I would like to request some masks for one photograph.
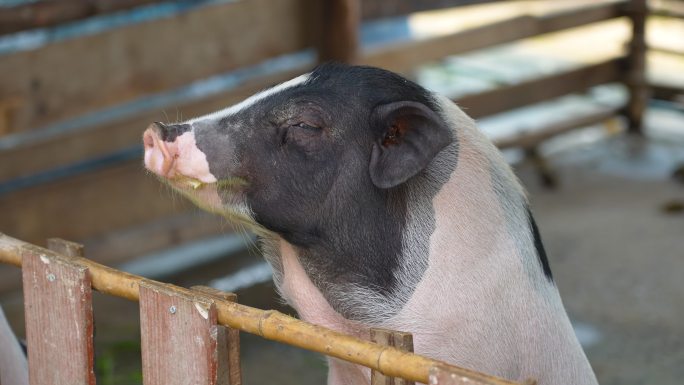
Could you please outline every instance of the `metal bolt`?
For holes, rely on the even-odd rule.
[[[56,280],[56,276],[54,274],[50,273],[47,275],[47,279],[51,282],[52,282]]]
[[[171,314],[175,314],[177,310],[175,306],[173,304],[171,307],[170,305],[169,311]]]

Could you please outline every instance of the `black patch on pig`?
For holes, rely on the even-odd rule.
[[[552,282],[553,278],[550,266],[545,249],[543,245],[539,231],[536,222],[528,206],[527,211],[530,227],[533,235],[535,250],[536,248],[538,259],[539,261],[545,276],[548,280]]]
[[[198,148],[206,154],[211,173],[219,179],[238,177],[248,181],[247,187],[241,192],[253,213],[254,219],[262,226],[278,234],[297,248],[304,270],[334,308],[347,318],[358,319],[368,316],[344,306],[348,299],[338,288],[360,287],[390,299],[399,289],[406,293],[405,282],[397,282],[395,274],[402,261],[403,237],[407,219],[407,187],[420,173],[405,183],[390,187],[374,185],[369,170],[372,148],[382,142],[387,133],[370,119],[377,107],[397,102],[419,103],[436,114],[439,108],[428,91],[396,74],[376,68],[328,64],[316,68],[305,82],[263,98],[237,112],[209,121],[194,121],[193,127]],[[427,265],[430,234],[422,234],[426,239],[418,251],[424,263],[417,263],[415,283],[419,282]],[[235,191],[224,191],[219,193],[225,203],[234,198]],[[434,231],[434,211],[429,207],[432,218],[425,218],[429,228]],[[426,189],[435,195],[442,185]],[[445,146],[448,138],[441,137],[439,143]],[[389,317],[394,314],[383,314],[379,317]]]
[[[175,141],[177,137],[188,131],[192,128],[190,124],[181,124],[165,125],[159,122],[155,122],[159,130],[162,141],[171,142]]]

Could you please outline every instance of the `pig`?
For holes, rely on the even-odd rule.
[[[18,340],[12,330],[6,318],[2,307],[0,307],[0,384],[11,385],[28,385],[28,365],[26,356]]]
[[[272,267],[277,289],[303,320],[368,340],[371,326],[412,332],[416,353],[512,380],[536,379],[540,385],[598,383],[576,337],[552,277],[547,257],[523,188],[495,146],[476,127],[473,121],[448,98],[432,92],[401,76],[382,69],[331,63],[254,95],[234,106],[180,123],[152,123],[143,134],[145,168],[204,209],[223,216],[257,234],[263,254]],[[330,358],[328,384],[370,384],[370,374],[367,368]]]

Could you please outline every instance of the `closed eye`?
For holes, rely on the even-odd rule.
[[[310,130],[320,130],[320,127],[314,126],[304,122],[298,122],[300,123],[293,124],[292,127],[302,128]]]

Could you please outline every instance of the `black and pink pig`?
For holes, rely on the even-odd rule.
[[[263,253],[273,268],[276,287],[304,320],[367,339],[370,326],[412,332],[416,353],[513,380],[536,379],[540,385],[597,384],[596,378],[575,335],[554,282],[526,194],[500,153],[453,102],[393,73],[377,68],[328,64],[215,113],[174,124],[153,123],[144,133],[145,166],[202,208],[249,227],[260,237]],[[370,384],[368,369],[330,358],[328,384]]]

